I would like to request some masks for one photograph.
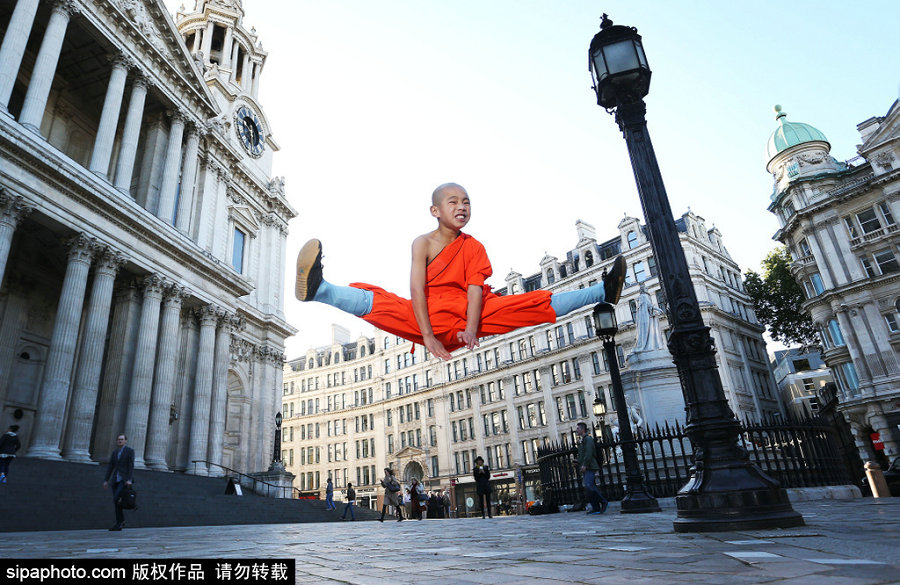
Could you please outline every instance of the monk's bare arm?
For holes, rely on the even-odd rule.
[[[446,360],[450,359],[450,354],[439,340],[434,336],[425,295],[426,270],[428,247],[427,236],[419,236],[412,244],[412,257],[410,283],[410,291],[413,310],[417,323],[422,335],[425,346],[433,355]]]
[[[467,322],[465,331],[457,333],[457,338],[469,349],[473,349],[479,345],[477,335],[480,325],[481,314],[483,305],[483,287],[476,285],[469,285],[467,291]]]

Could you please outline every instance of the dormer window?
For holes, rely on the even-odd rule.
[[[634,249],[637,245],[637,237],[635,231],[629,231],[627,235],[628,249]]]
[[[555,280],[554,274],[552,269],[548,268],[546,272],[547,281],[548,285],[554,284]]]
[[[593,255],[591,251],[586,251],[584,257],[585,255],[585,261],[586,267],[590,267],[592,266],[594,262]]]

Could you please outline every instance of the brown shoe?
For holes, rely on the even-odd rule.
[[[627,267],[626,262],[623,256],[619,255],[614,260],[612,268],[607,275],[603,278],[605,297],[604,301],[615,305],[619,301],[623,287],[625,279]]]
[[[302,247],[298,255],[297,262],[297,269],[295,289],[295,295],[298,300],[303,301],[309,301],[313,299],[322,280],[322,266],[321,262],[322,252],[321,242],[317,239],[311,239]]]

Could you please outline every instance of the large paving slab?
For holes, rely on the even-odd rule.
[[[670,500],[663,502],[663,512],[640,515],[620,515],[615,503],[604,516],[587,516],[581,513],[480,519],[261,525],[201,527],[138,528],[116,533],[102,531],[8,532],[0,543],[0,558],[262,558],[295,558],[298,584],[476,584],[493,585],[574,583],[605,584],[683,583],[729,585],[772,583],[823,585],[900,584],[900,499],[799,502],[793,506],[804,515],[807,525],[799,528],[718,533],[675,533],[671,524],[676,515]]]

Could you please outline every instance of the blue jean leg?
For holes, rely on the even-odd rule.
[[[589,469],[584,472],[583,481],[586,496],[594,511],[599,511],[607,500],[599,489],[596,484],[596,470],[591,470]]]
[[[327,496],[326,494],[326,510],[332,510],[336,509],[336,506],[333,501],[333,496],[332,494],[328,494]]]
[[[353,508],[353,504],[349,501],[345,506],[345,508],[342,515],[342,518],[346,518],[346,516],[349,509],[351,520],[355,520],[355,518]]]

